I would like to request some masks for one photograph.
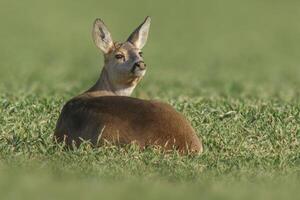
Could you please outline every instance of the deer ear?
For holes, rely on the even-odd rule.
[[[111,49],[113,46],[113,41],[111,35],[109,31],[102,20],[100,19],[96,19],[93,26],[92,36],[94,41],[95,45],[105,53],[108,53]]]
[[[131,43],[138,48],[141,49],[143,48],[147,41],[150,25],[151,19],[150,17],[146,17],[146,18],[142,24],[131,34],[127,40],[127,41]]]

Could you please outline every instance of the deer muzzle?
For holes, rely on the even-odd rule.
[[[133,74],[137,74],[138,75],[139,73],[144,71],[145,69],[146,71],[146,64],[142,61],[138,61],[140,62],[136,62],[133,66],[131,71]]]

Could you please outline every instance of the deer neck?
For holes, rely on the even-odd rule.
[[[97,82],[88,90],[84,93],[92,96],[130,96],[132,93],[135,87],[135,84],[134,86],[130,85],[120,85],[114,84],[112,81],[111,82],[107,71],[104,66],[101,72],[100,76]]]

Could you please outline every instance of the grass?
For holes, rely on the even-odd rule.
[[[67,0],[59,1],[37,2],[31,0],[23,2],[9,1],[0,1],[0,20],[1,24],[0,39],[0,93],[0,185],[1,199],[77,199],[86,198],[127,199],[176,199],[191,198],[238,199],[245,198],[268,199],[297,198],[300,176],[300,78],[299,57],[300,49],[299,2],[291,0],[287,1],[191,1],[187,2],[130,0],[125,2],[92,1],[81,3]],[[188,156],[182,157],[175,152],[166,156],[152,149],[141,152],[133,146],[122,148],[107,146],[92,150],[87,143],[74,151],[65,151],[52,141],[53,130],[61,108],[68,99],[86,89],[97,80],[103,60],[92,43],[90,31],[93,20],[97,17],[103,18],[116,40],[125,39],[147,14],[153,17],[149,41],[144,50],[146,62],[149,67],[145,78],[136,90],[134,96],[149,99],[157,99],[168,102],[187,117],[204,141],[205,153],[195,157]]]

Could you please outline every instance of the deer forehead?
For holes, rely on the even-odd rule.
[[[129,42],[125,42],[123,43],[115,43],[115,46],[114,53],[120,52],[127,55],[128,56],[136,56],[140,51],[139,49],[134,46],[134,45]]]
[[[143,60],[143,58],[139,57],[139,55],[140,49],[136,48],[134,45],[129,42],[119,43],[120,42],[115,42],[113,47],[109,53],[105,54],[104,53],[105,62],[106,64],[111,61],[114,61],[114,57],[117,53],[121,53],[126,57],[133,61],[133,62],[138,59]]]

